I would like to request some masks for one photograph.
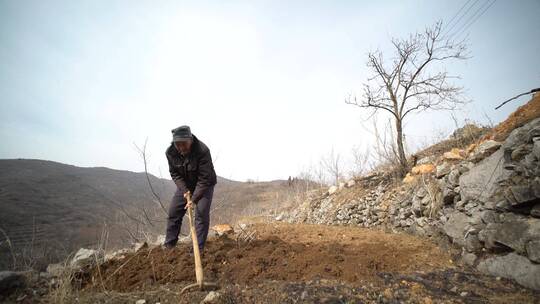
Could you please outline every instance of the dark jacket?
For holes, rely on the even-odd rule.
[[[190,153],[184,156],[179,153],[172,142],[166,151],[166,155],[168,162],[170,175],[173,180],[179,189],[184,193],[189,190],[192,194],[193,203],[197,203],[207,189],[217,183],[217,179],[211,157],[210,151],[206,145],[201,141],[197,137],[193,136],[193,141]]]

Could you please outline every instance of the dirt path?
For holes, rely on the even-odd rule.
[[[203,259],[205,277],[220,284],[227,303],[316,302],[322,299],[338,299],[335,303],[378,302],[382,303],[405,302],[421,303],[440,302],[506,302],[510,300],[518,302],[533,302],[539,296],[510,282],[480,275],[455,265],[450,256],[433,243],[405,234],[390,234],[374,230],[346,227],[271,223],[251,225],[248,229],[256,238],[248,242],[241,234],[231,237],[223,236],[209,241]],[[109,291],[126,294],[153,290],[144,297],[160,296],[159,302],[168,294],[176,301],[192,302],[201,300],[206,293],[197,292],[181,296],[176,293],[183,286],[194,281],[193,263],[188,246],[183,244],[174,250],[164,250],[160,248],[143,249],[122,259],[108,262],[82,280],[83,288],[88,294],[103,291],[103,286]],[[159,293],[154,290],[168,290]]]

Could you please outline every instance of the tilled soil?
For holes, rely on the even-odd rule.
[[[429,241],[404,234],[392,234],[367,229],[344,227],[272,223],[252,225],[249,229],[256,239],[248,240],[245,233],[211,239],[207,244],[203,258],[205,279],[219,283],[228,303],[276,303],[317,302],[322,299],[335,299],[339,303],[379,302],[383,303],[444,301],[449,302],[495,302],[501,299],[522,302],[534,302],[539,295],[507,281],[481,275],[454,265],[451,256]],[[176,300],[187,302],[200,301],[205,295],[201,292],[179,295],[177,291],[183,286],[195,282],[193,259],[190,253],[190,246],[181,243],[176,249],[144,248],[121,259],[107,262],[81,278],[81,287],[86,293],[97,292],[137,293],[162,289],[166,286]],[[168,292],[157,292],[162,295]]]

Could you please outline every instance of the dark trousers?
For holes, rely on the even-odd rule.
[[[175,246],[178,241],[178,237],[181,229],[182,220],[187,211],[185,208],[186,202],[183,196],[183,193],[177,189],[172,199],[169,207],[168,216],[166,236],[164,246]],[[195,206],[194,211],[195,218],[194,222],[200,250],[202,251],[208,235],[210,220],[210,211],[213,195],[214,185],[206,190],[202,197]]]

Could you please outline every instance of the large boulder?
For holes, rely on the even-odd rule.
[[[445,176],[450,173],[452,165],[448,162],[443,162],[443,163],[437,166],[436,169],[436,178],[441,178]]]
[[[493,200],[494,195],[500,188],[500,182],[507,179],[510,175],[512,171],[504,169],[503,152],[500,148],[494,153],[481,161],[475,166],[460,176],[459,181],[461,199],[465,202],[476,200],[484,203]]]
[[[479,144],[474,150],[473,154],[471,155],[470,160],[474,162],[477,162],[492,154],[494,152],[500,148],[501,144],[502,143],[492,140],[486,140]]]
[[[516,253],[511,253],[503,256],[497,256],[489,258],[480,262],[477,267],[479,271],[496,276],[502,277],[515,280],[518,283],[526,287],[536,290],[540,290],[540,265],[532,263],[530,260]]]
[[[524,182],[519,185],[515,185],[508,187],[504,193],[504,197],[511,206],[515,208],[519,208],[523,206],[530,205],[534,202],[536,202],[539,198],[540,181],[533,181],[531,182]]]
[[[532,142],[534,138],[540,136],[540,118],[536,118],[523,126],[519,128],[514,129],[509,135],[506,139],[502,146],[502,149],[509,151],[513,150],[520,145],[525,143]]]
[[[496,243],[501,244],[512,249],[521,254],[527,254],[533,257],[532,260],[540,253],[530,250],[530,255],[526,249],[526,245],[531,241],[540,240],[540,219],[523,217],[508,213],[506,213],[503,220],[499,223],[488,225],[483,234],[483,240],[485,241],[488,248]]]
[[[99,251],[91,249],[81,248],[80,248],[75,255],[71,261],[70,264],[71,267],[76,268],[82,267],[94,264],[95,264],[97,260],[98,262],[102,260],[103,256],[103,253]]]
[[[465,214],[457,211],[450,214],[449,215],[447,220],[443,227],[443,231],[451,238],[454,243],[464,246],[465,244],[465,236],[467,232],[471,229],[471,218]]]

